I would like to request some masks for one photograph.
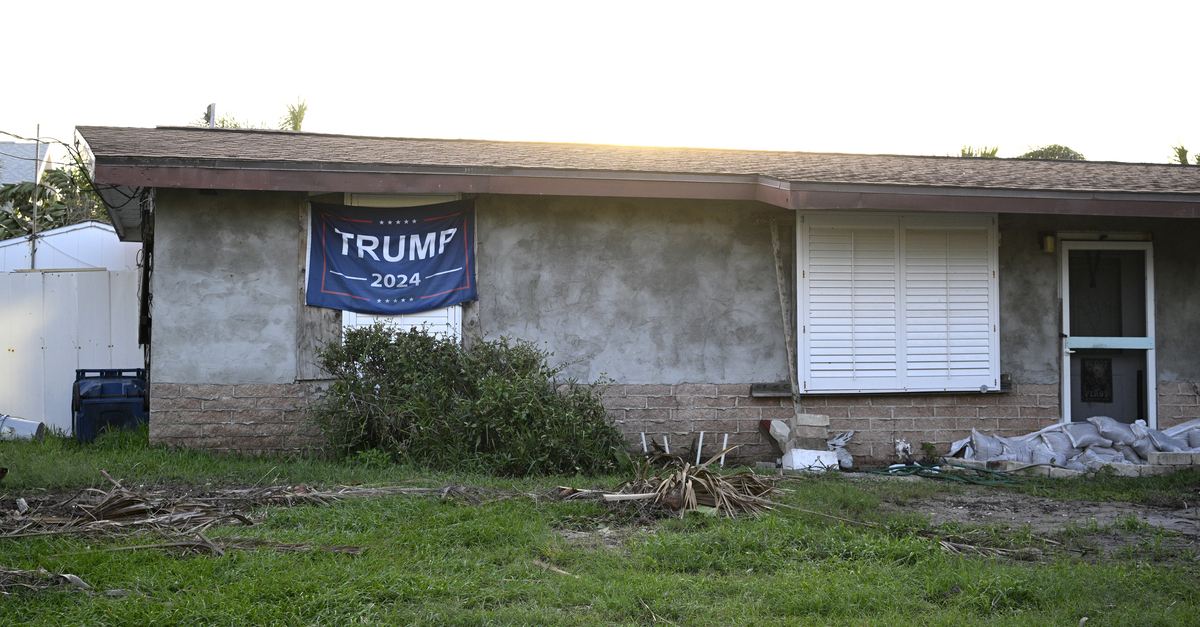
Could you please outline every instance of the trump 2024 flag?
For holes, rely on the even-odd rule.
[[[306,304],[375,315],[411,314],[449,306],[477,299],[474,252],[474,202],[467,200],[407,208],[370,208],[312,203]]]

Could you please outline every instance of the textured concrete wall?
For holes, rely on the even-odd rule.
[[[190,190],[159,189],[157,195],[155,222],[155,262],[152,287],[153,298],[152,381],[167,383],[210,384],[291,383],[296,380],[296,335],[299,270],[299,209],[303,196],[279,193],[220,192],[209,196]]]
[[[1136,232],[1152,234],[1156,301],[1156,337],[1158,376],[1160,382],[1200,382],[1200,304],[1200,221],[1188,220],[1048,216],[1003,215],[1000,221],[1002,244],[999,251],[1001,299],[1001,369],[1017,382],[1031,384],[1058,384],[1061,347],[1061,301],[1059,293],[1059,255],[1040,252],[1037,239],[1040,231]]]
[[[787,362],[767,215],[783,219],[780,236],[789,273],[794,239],[791,213],[757,203],[633,199],[491,196],[478,199],[479,322],[484,337],[512,336],[537,342],[555,353],[569,375],[588,382],[605,374],[623,384],[744,383],[787,381]]]

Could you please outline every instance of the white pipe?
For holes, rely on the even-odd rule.
[[[728,434],[725,434],[722,446],[722,450],[728,449]],[[725,455],[723,452],[720,459],[720,464],[723,468],[725,459]]]
[[[643,449],[643,453],[646,454],[648,453],[647,442],[646,443],[645,433],[641,431],[641,442]]]
[[[664,447],[667,455],[671,454],[670,453],[670,451],[668,439],[666,435],[664,433]]]
[[[700,466],[701,452],[703,447],[704,437],[704,431],[700,432],[698,447],[696,453],[696,460],[695,465]]]

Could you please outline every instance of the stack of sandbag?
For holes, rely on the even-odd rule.
[[[1105,464],[1146,464],[1150,453],[1155,451],[1170,452],[1200,450],[1200,419],[1163,431],[1148,428],[1143,420],[1127,425],[1107,416],[1095,416],[1084,422],[1057,424],[1027,435],[1010,438],[983,434],[973,429],[971,437],[955,443],[951,450],[951,457],[960,454],[963,458],[984,461],[1007,460],[1030,464],[1048,464],[1078,471],[1094,470]]]

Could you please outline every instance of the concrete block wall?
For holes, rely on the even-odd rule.
[[[879,464],[895,462],[895,441],[904,438],[912,447],[914,457],[920,457],[920,443],[932,443],[939,454],[946,454],[954,441],[968,437],[972,429],[1006,438],[1026,434],[1060,422],[1059,386],[1016,384],[1010,393],[988,393],[803,397],[802,406],[807,412],[830,415],[830,432],[841,432],[853,429],[857,432],[848,449],[858,462]]]
[[[1165,429],[1200,417],[1200,383],[1194,382],[1172,382],[1164,383],[1160,382],[1157,388],[1158,398],[1158,429]]]
[[[830,416],[830,434],[854,429],[857,433],[848,448],[860,466],[878,465],[895,462],[895,440],[906,439],[918,455],[921,442],[934,443],[939,453],[946,453],[953,441],[969,436],[972,429],[1008,437],[1029,433],[1060,421],[1058,386],[1048,385],[1016,385],[1012,393],[924,395],[807,396],[802,399],[802,412]],[[793,413],[791,398],[752,398],[749,385],[686,384],[678,385],[614,385],[607,389],[602,399],[610,415],[633,448],[640,450],[640,432],[660,443],[664,434],[670,439],[673,452],[697,439],[701,430],[706,432],[705,452],[717,453],[721,437],[728,432],[730,444],[742,445],[730,456],[735,462],[772,461],[779,456],[759,430],[759,420],[790,419]]]
[[[729,445],[739,444],[739,448],[727,456],[726,463],[752,463],[756,461],[773,461],[779,456],[759,429],[759,420],[790,419],[793,414],[791,398],[751,398],[749,384],[618,385],[608,387],[601,399],[614,423],[623,433],[633,449],[641,450],[641,433],[645,433],[648,442],[652,439],[662,445],[664,434],[668,439],[673,453],[678,453],[698,439],[701,431],[705,431],[704,460],[719,451],[725,434],[729,434]]]
[[[150,393],[150,440],[152,444],[193,448],[270,454],[299,453],[324,447],[316,427],[309,420],[307,407],[323,395],[318,388],[305,384],[253,384],[237,385],[152,383]]]

